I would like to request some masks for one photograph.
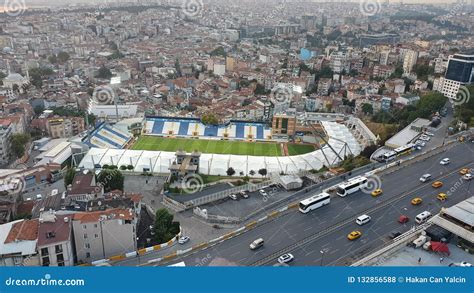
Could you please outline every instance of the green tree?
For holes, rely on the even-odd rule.
[[[97,178],[98,183],[103,186],[105,191],[109,192],[113,190],[119,190],[123,191],[124,179],[123,175],[119,170],[115,169],[102,169]]]
[[[211,51],[210,55],[213,56],[221,56],[225,57],[226,55],[225,49],[221,46],[219,47],[218,47],[212,51]]]
[[[57,58],[60,63],[64,63],[68,61],[70,57],[68,53],[62,51],[58,53]]]
[[[174,222],[174,215],[170,214],[168,210],[164,208],[156,210],[154,230],[155,234],[155,240],[159,243],[164,243],[172,239],[179,233],[179,222]]]
[[[66,171],[66,172],[64,176],[64,183],[66,188],[73,183],[74,178],[76,173],[75,169],[71,167],[69,167]]]
[[[228,176],[232,176],[237,172],[231,167],[230,166],[226,172]]]
[[[266,92],[265,88],[262,84],[258,83],[256,86],[255,91],[254,89],[254,94],[257,95],[262,95],[266,94]]]
[[[259,169],[258,172],[262,177],[265,177],[267,174],[267,169],[263,168],[261,169]]]
[[[218,120],[216,116],[212,113],[206,113],[201,116],[201,122],[206,125],[216,125],[218,124]]]
[[[0,72],[0,85],[3,85],[3,80],[7,75],[2,72]]]
[[[373,114],[373,106],[371,104],[367,103],[363,103],[362,106],[362,112],[366,114],[366,115],[369,114]]]
[[[13,134],[11,137],[11,150],[15,158],[15,159],[19,158],[23,156],[25,152],[25,146],[28,142],[30,138],[29,134]]]
[[[102,66],[98,71],[95,77],[98,78],[106,79],[110,79],[112,77],[112,73],[111,73],[110,69],[109,69],[104,66]]]

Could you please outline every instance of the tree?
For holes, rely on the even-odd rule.
[[[111,73],[110,69],[109,69],[104,66],[102,66],[98,71],[95,77],[98,78],[106,79],[110,79],[112,77],[112,73]]]
[[[15,158],[15,159],[19,158],[23,156],[25,151],[25,146],[28,142],[30,138],[31,137],[27,134],[13,134],[11,137],[11,150]]]
[[[254,94],[257,95],[262,95],[266,94],[265,86],[259,83],[258,82],[254,91]]]
[[[99,174],[97,178],[98,183],[103,186],[105,191],[109,192],[113,190],[119,190],[123,191],[124,179],[123,175],[120,171],[116,169],[112,170],[108,169],[103,169]]]
[[[221,56],[225,57],[226,55],[226,53],[223,47],[221,46],[213,50],[210,54],[210,56]]]
[[[64,176],[64,183],[66,188],[73,183],[73,182],[76,172],[74,168],[69,167],[66,171],[65,175]]]
[[[237,172],[231,167],[230,166],[226,172],[228,176],[232,176]]]
[[[261,169],[259,169],[258,172],[262,177],[265,177],[267,174],[267,169],[263,168]]]
[[[58,53],[57,58],[60,63],[64,63],[68,61],[70,57],[70,56],[67,52],[63,52],[63,51]]]
[[[155,220],[154,230],[155,234],[155,240],[159,243],[164,243],[170,240],[174,237],[179,233],[179,222],[173,221],[174,217],[173,215],[169,213],[167,209],[161,208],[156,211]]]
[[[254,170],[250,170],[249,173],[252,177],[253,176],[256,174]]]
[[[363,103],[362,106],[362,112],[366,114],[366,115],[369,114],[373,114],[373,106],[371,104],[367,103]]]
[[[206,113],[201,116],[201,122],[206,125],[216,125],[218,124],[218,120],[216,116],[212,113]]]
[[[0,85],[3,85],[3,80],[6,76],[7,75],[2,72],[0,72]]]

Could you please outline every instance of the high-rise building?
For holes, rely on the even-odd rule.
[[[448,63],[444,80],[442,78],[438,87],[445,96],[452,99],[455,98],[461,86],[468,85],[474,83],[474,54],[456,54],[448,57]]]
[[[414,50],[408,50],[405,54],[403,65],[403,69],[405,74],[407,74],[411,73],[412,70],[417,61],[418,57],[418,52]]]

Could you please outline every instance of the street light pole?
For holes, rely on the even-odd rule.
[[[324,252],[323,250],[320,250],[321,256],[320,266],[323,266]]]

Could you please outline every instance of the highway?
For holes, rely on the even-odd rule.
[[[207,265],[217,258],[222,258],[238,265],[274,265],[279,255],[289,252],[295,256],[295,260],[289,264],[293,266],[325,265],[349,265],[354,261],[390,242],[387,235],[394,231],[406,232],[414,225],[414,217],[426,209],[433,214],[438,213],[441,207],[453,205],[467,198],[467,190],[470,185],[462,180],[458,172],[463,167],[474,167],[474,144],[465,143],[457,145],[445,152],[407,166],[396,172],[382,176],[383,194],[376,198],[362,192],[358,192],[343,198],[333,195],[329,205],[306,214],[301,213],[295,210],[257,227],[250,231],[204,250],[161,264],[162,265],[184,261],[187,266]],[[418,178],[425,173],[433,174],[434,180],[441,180],[445,185],[439,189],[434,189],[430,183],[421,183]],[[361,227],[355,223],[355,218],[367,212],[372,218],[371,222]],[[265,240],[265,246],[256,251],[249,250],[249,245],[252,241],[261,237]],[[452,187],[454,191],[445,203],[438,202],[436,195],[440,192],[447,192]],[[354,241],[348,241],[347,234],[356,229],[363,233],[362,237]],[[402,214],[410,216],[410,221],[404,225],[398,223],[397,219]],[[413,197],[423,197],[423,203],[419,206],[412,206],[410,202]],[[446,157],[451,158],[451,165],[440,166],[439,161]]]

